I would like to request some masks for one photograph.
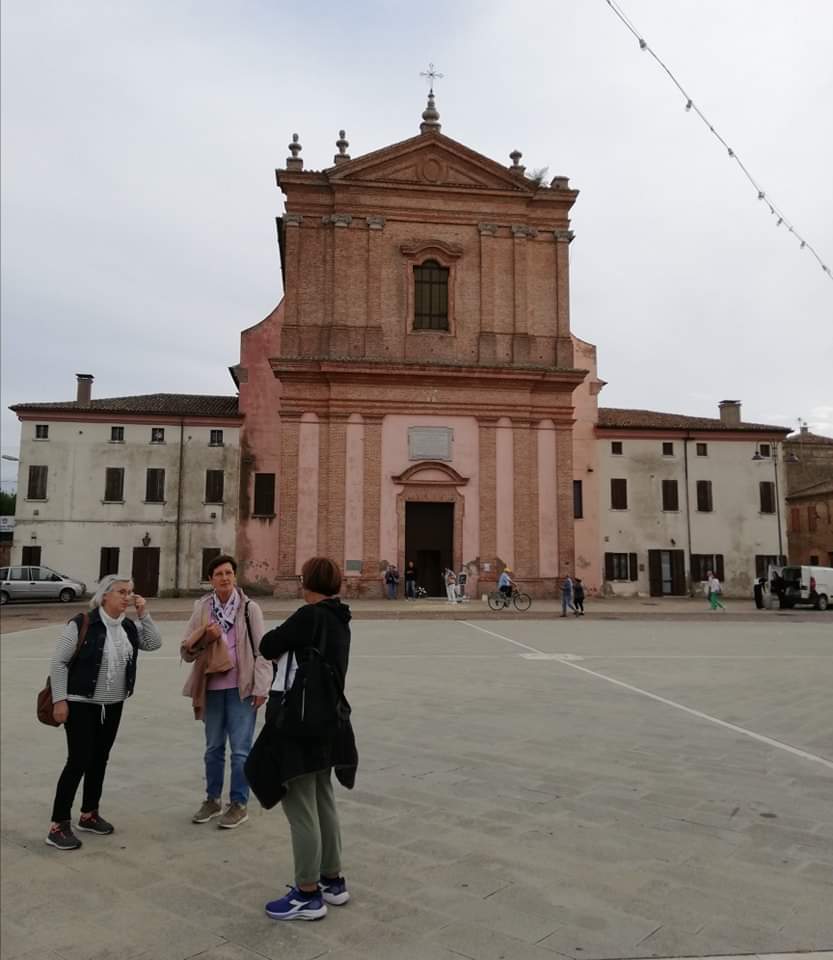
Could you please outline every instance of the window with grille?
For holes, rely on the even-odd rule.
[[[256,473],[254,483],[254,516],[275,516],[275,473]]]
[[[210,576],[208,570],[208,566],[213,559],[221,554],[221,548],[217,547],[202,548],[202,558],[201,581],[206,582],[210,580]]]
[[[47,440],[49,435],[49,426],[46,424],[37,424],[35,427],[35,439],[40,440]]]
[[[165,432],[164,428],[158,428],[151,428],[151,443],[165,443]]]
[[[679,510],[678,491],[678,483],[676,479],[662,480],[662,510],[673,512]]]
[[[442,267],[436,260],[428,260],[419,266],[414,267],[414,330],[436,330],[445,331],[449,330],[448,317],[448,283],[449,269]]]
[[[583,495],[582,480],[573,480],[573,487],[574,513],[574,519],[583,519]]]
[[[205,503],[222,503],[224,494],[224,471],[220,470],[206,470],[205,497]]]
[[[696,455],[699,457],[704,457],[708,455],[708,444],[703,442],[697,442],[696,445]]]
[[[662,450],[663,456],[674,456],[674,446],[673,442],[662,442]]]
[[[611,509],[626,510],[628,505],[627,498],[627,479],[611,479],[610,483],[611,489]]]
[[[146,474],[146,494],[145,498],[146,502],[163,502],[165,498],[165,470],[158,468],[148,468]]]
[[[111,433],[110,442],[119,443],[124,443],[124,426],[111,426]]]
[[[119,555],[120,549],[117,547],[102,547],[100,550],[100,558],[99,581],[109,574],[119,574]]]
[[[623,441],[611,441],[611,455],[623,455]]]
[[[124,498],[124,468],[106,468],[105,477],[105,487],[104,500],[112,502],[122,502]]]
[[[209,446],[223,446],[224,441],[223,438],[223,429],[212,429],[210,432]]]
[[[712,482],[707,480],[698,480],[696,483],[697,507],[698,512],[713,512]]]
[[[759,455],[764,458],[769,458],[771,455],[771,445],[767,443],[760,443],[759,446]]]
[[[44,465],[32,465],[29,467],[28,480],[27,499],[32,500],[46,500],[48,467]]]
[[[775,513],[775,489],[773,481],[763,481],[759,483],[760,501],[760,512],[763,514],[771,514]]]

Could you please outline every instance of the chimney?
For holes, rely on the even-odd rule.
[[[809,433],[809,429],[808,425],[805,423],[803,424],[802,424],[800,428],[800,432],[802,435],[807,434]]]
[[[76,373],[77,383],[77,393],[76,400],[79,405],[84,406],[89,406],[91,401],[91,393],[94,376],[89,374],[84,374]]]
[[[722,424],[728,426],[738,426],[741,422],[741,405],[740,401],[730,400],[724,400],[719,403],[720,419]]]

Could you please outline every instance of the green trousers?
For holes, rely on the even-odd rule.
[[[296,886],[318,883],[320,876],[337,877],[341,872],[341,838],[331,778],[331,768],[292,779],[286,784],[287,793],[281,802],[290,826],[293,851]]]

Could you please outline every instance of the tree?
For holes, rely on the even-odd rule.
[[[16,494],[0,491],[0,516],[14,516],[16,503]]]

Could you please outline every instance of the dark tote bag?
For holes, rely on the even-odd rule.
[[[47,677],[45,685],[37,694],[36,703],[37,719],[43,724],[55,727],[62,725],[53,719],[53,710],[54,706],[51,685],[51,678]],[[78,641],[74,652],[67,666],[69,671],[84,642],[89,624],[89,617],[85,612],[79,631]]]

